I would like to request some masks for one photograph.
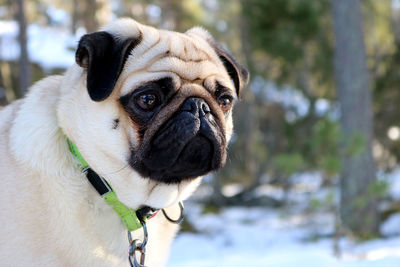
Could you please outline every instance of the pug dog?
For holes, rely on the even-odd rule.
[[[60,76],[50,76],[33,85],[25,97],[1,109],[0,114],[0,226],[0,266],[129,266],[126,228],[119,215],[102,198],[88,179],[87,171],[82,169],[82,162],[71,150],[69,142],[75,145],[81,156],[93,172],[103,178],[121,202],[130,209],[164,209],[170,217],[179,217],[180,212],[177,203],[187,198],[199,184],[202,176],[224,166],[227,146],[232,134],[232,108],[248,80],[248,72],[219,44],[203,28],[195,27],[183,33],[155,29],[130,19],[120,19],[107,26],[101,31],[84,35],[79,42],[76,53],[76,63]],[[152,267],[165,266],[168,257],[169,246],[178,228],[159,213],[146,222],[148,237],[145,265]],[[144,236],[141,228],[131,233],[133,239],[143,240]]]

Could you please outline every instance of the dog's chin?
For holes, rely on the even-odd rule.
[[[148,194],[145,200],[141,203],[141,206],[146,206],[157,209],[165,208],[175,204],[188,198],[197,188],[201,181],[201,176],[196,179],[184,180],[179,183],[171,184],[162,183],[152,180],[148,183],[149,189]]]
[[[226,145],[215,138],[205,136],[202,134],[195,134],[177,149],[177,146],[169,144],[165,151],[160,152],[160,149],[155,149],[154,143],[157,138],[152,138],[153,142],[142,146],[141,149],[135,151],[132,149],[129,161],[131,172],[135,174],[132,181],[139,181],[140,187],[133,185],[121,189],[125,193],[120,197],[131,207],[136,208],[142,206],[147,206],[158,209],[170,206],[189,197],[197,187],[201,181],[201,177],[210,172],[222,167],[224,165],[226,156]]]
[[[165,154],[164,155],[159,153],[151,151],[148,155],[142,162],[144,166],[144,170],[148,175],[150,179],[170,184],[173,183],[180,183],[181,181],[192,180],[197,177],[202,176],[212,171],[222,167],[220,148],[216,149],[217,144],[214,143],[206,137],[201,135],[197,135],[184,145],[183,148],[171,155]],[[170,164],[165,166],[164,162]],[[170,160],[175,157],[173,161]]]

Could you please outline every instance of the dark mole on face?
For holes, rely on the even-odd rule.
[[[119,126],[119,121],[120,123],[119,118],[118,118],[113,120],[113,124],[112,129],[117,129]]]

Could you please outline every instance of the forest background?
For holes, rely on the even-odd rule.
[[[134,0],[75,0],[71,1],[51,0],[0,0],[0,104],[5,105],[23,96],[31,84],[47,75],[63,73],[74,61],[74,51],[80,36],[93,31],[115,18],[129,16],[145,24],[165,29],[183,31],[201,24],[241,62],[250,70],[251,80],[234,112],[235,132],[230,146],[227,166],[215,175],[206,179],[203,190],[193,199],[201,204],[203,213],[219,213],[224,207],[235,206],[270,208],[288,211],[293,205],[292,192],[309,190],[298,182],[301,176],[318,183],[317,190],[309,191],[299,212],[308,216],[326,212],[333,214],[334,229],[328,234],[335,237],[346,236],[360,241],[382,237],[381,225],[389,218],[400,214],[400,200],[392,193],[399,179],[387,179],[400,166],[400,0],[362,1],[328,0],[311,1],[305,0]],[[193,230],[189,219],[183,230]]]

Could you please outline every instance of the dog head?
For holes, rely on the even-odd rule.
[[[202,28],[194,28],[184,33],[160,30],[140,24],[130,19],[122,19],[111,24],[102,31],[85,35],[80,40],[76,54],[76,65],[68,71],[63,86],[63,101],[60,101],[59,117],[65,132],[76,144],[91,167],[110,183],[123,203],[133,208],[143,205],[162,208],[184,198],[198,183],[198,177],[222,167],[225,163],[227,146],[232,134],[232,106],[239,97],[242,87],[248,82],[248,72],[239,64]]]

